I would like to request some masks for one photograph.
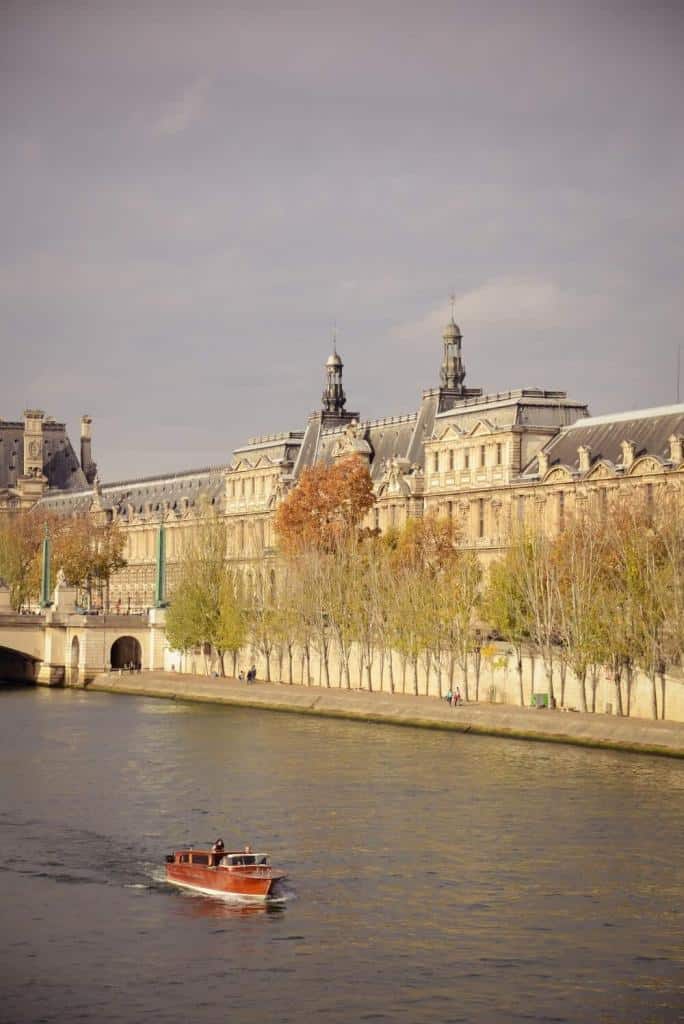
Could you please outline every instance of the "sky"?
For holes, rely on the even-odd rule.
[[[0,417],[13,420],[33,406],[66,423],[76,445],[81,414],[93,416],[94,453],[104,481],[228,463],[234,447],[259,434],[301,429],[319,402],[335,325],[349,407],[367,418],[415,410],[422,389],[438,385],[442,333],[453,292],[469,384],[489,392],[529,386],[562,388],[597,414],[674,403],[678,349],[684,346],[684,132],[684,8],[680,3],[512,0],[335,3],[233,2],[6,0],[0,6],[0,111],[3,119],[0,260]]]

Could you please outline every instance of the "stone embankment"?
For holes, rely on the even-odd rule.
[[[448,730],[484,735],[568,744],[684,758],[684,724],[604,715],[521,708],[503,704],[471,703],[454,708],[433,697],[350,690],[257,682],[249,684],[232,679],[159,672],[100,674],[86,688],[93,690],[197,702],[242,706],[281,712],[299,713],[369,722]]]

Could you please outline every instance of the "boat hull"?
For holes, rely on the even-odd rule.
[[[182,887],[209,895],[228,896],[239,896],[254,899],[264,899],[273,898],[278,884],[285,876],[282,872],[277,872],[269,868],[244,868],[208,867],[184,864],[166,864],[166,877],[168,882]]]

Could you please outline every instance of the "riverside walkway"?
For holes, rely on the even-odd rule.
[[[249,684],[232,679],[161,672],[125,673],[98,675],[86,688],[91,690],[197,702],[213,703],[378,723],[456,731],[467,733],[559,743],[684,758],[684,723],[628,718],[599,714],[586,714],[556,710],[524,708],[504,704],[470,703],[454,708],[433,697],[260,682]]]

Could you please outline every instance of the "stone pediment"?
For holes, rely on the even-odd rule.
[[[628,475],[635,476],[649,475],[653,473],[662,472],[663,464],[657,457],[648,455],[638,458],[629,468]]]
[[[595,464],[587,474],[585,480],[597,480],[609,478],[615,475],[614,467],[609,463],[604,460],[601,460]]]
[[[450,424],[437,434],[437,432],[433,433],[432,439],[441,441],[458,440],[465,436],[465,431],[453,424]]]
[[[357,455],[369,460],[372,454],[372,448],[364,436],[364,429],[359,425],[357,421],[352,421],[345,429],[343,433],[333,444],[331,450],[331,458],[336,459],[343,458],[352,455]]]
[[[556,483],[572,481],[573,479],[573,474],[566,466],[553,466],[543,478],[543,483]]]
[[[408,459],[390,458],[387,463],[384,474],[377,488],[378,497],[388,497],[392,496],[407,497],[411,494],[411,486],[407,478],[412,469],[411,464]]]
[[[466,432],[466,436],[473,438],[480,436],[488,436],[498,431],[496,425],[486,418],[482,418],[476,422],[470,430]]]

